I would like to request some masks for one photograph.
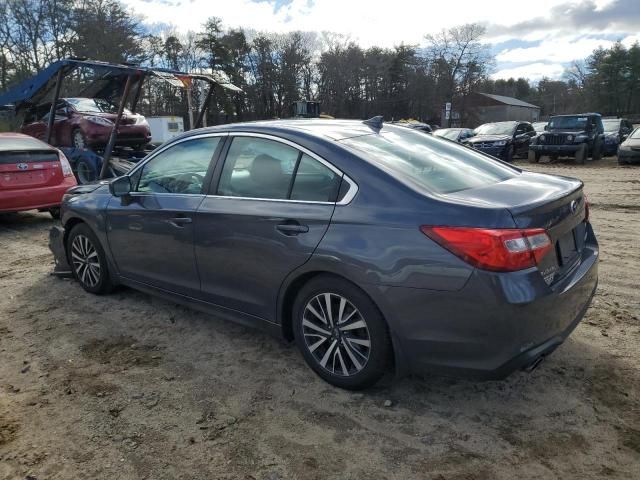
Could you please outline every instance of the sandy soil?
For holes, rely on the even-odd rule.
[[[52,257],[47,248],[47,229],[54,223],[46,214],[26,213],[0,217],[0,479],[319,479],[328,478],[453,479],[574,478],[640,478],[640,296],[638,292],[640,265],[640,167],[619,167],[611,158],[583,166],[539,164],[534,170],[581,177],[592,205],[592,218],[602,249],[599,292],[585,319],[568,341],[532,374],[516,373],[505,381],[484,383],[433,377],[385,380],[378,388],[359,394],[331,388],[311,373],[296,350],[260,333],[125,288],[108,297],[93,297],[71,281],[51,277]]]

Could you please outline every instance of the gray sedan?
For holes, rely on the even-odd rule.
[[[85,290],[101,295],[120,284],[162,296],[249,325],[261,327],[296,343],[309,366],[328,383],[353,390],[373,385],[393,364],[399,373],[430,371],[487,378],[501,378],[518,368],[532,369],[567,337],[583,316],[596,289],[598,246],[588,216],[588,207],[580,180],[527,172],[455,143],[396,126],[384,125],[379,118],[367,122],[308,119],[237,124],[191,131],[156,150],[126,175],[112,181],[76,187],[68,192],[62,206],[62,225],[51,231],[51,244],[60,270],[69,269]]]

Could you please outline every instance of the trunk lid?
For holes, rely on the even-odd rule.
[[[0,150],[0,189],[7,190],[54,186],[62,183],[64,178],[59,158],[57,151],[50,149],[41,149],[37,150]]]
[[[586,200],[583,193],[583,183],[577,179],[527,172],[523,172],[519,176],[487,187],[462,191],[447,195],[447,197],[477,205],[506,208],[511,214],[516,227],[525,229],[536,228],[544,228],[550,236],[554,249],[542,259],[538,267],[548,285],[569,274],[578,263],[583,248],[586,231],[585,217],[586,213]]]

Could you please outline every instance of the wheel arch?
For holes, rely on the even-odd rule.
[[[323,269],[313,269],[298,273],[288,278],[282,288],[278,299],[277,316],[281,329],[281,333],[284,339],[290,342],[294,340],[293,329],[293,305],[298,292],[312,279],[322,275],[334,276],[352,284],[364,293],[380,313],[387,327],[391,340],[392,357],[394,361],[394,367],[397,373],[405,370],[400,365],[404,365],[404,361],[401,357],[396,338],[392,327],[387,320],[385,313],[385,309],[381,308],[380,302],[375,299],[367,289],[343,275],[334,271]]]

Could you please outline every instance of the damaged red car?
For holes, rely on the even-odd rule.
[[[117,116],[117,106],[105,99],[93,98],[62,98],[57,104],[51,139],[51,144],[62,147],[85,148],[99,150],[106,146]],[[136,150],[140,150],[151,141],[151,134],[149,125],[144,116],[133,113],[125,109],[122,116],[117,134],[115,146],[129,146]],[[39,139],[44,140],[48,122],[51,103],[40,105],[31,109],[26,116],[22,127],[21,132]]]

